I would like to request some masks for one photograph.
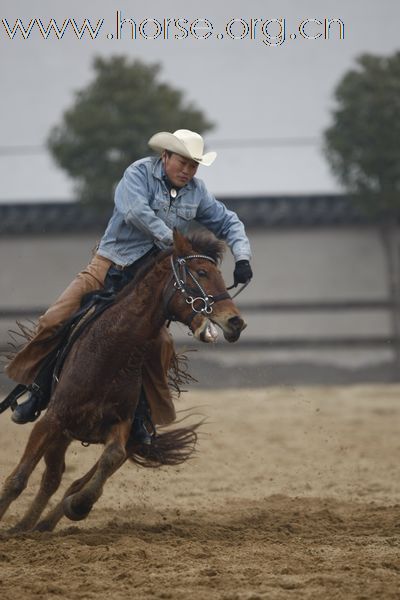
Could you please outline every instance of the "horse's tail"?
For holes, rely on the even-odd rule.
[[[162,426],[158,431],[156,436],[154,437],[151,445],[139,445],[133,440],[129,440],[126,448],[131,461],[141,466],[151,468],[157,468],[163,466],[176,466],[192,458],[196,451],[196,446],[198,439],[198,429],[204,422],[204,420],[191,425],[163,431]]]

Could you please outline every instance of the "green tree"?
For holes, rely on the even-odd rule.
[[[50,151],[56,161],[75,181],[77,198],[101,209],[113,201],[113,187],[121,177],[126,167],[134,161],[151,153],[146,142],[157,131],[173,131],[180,128],[192,129],[202,134],[214,127],[195,106],[185,101],[183,92],[159,80],[160,64],[149,65],[137,60],[130,62],[124,57],[116,56],[109,59],[96,58],[94,62],[95,78],[83,89],[77,92],[74,104],[64,114],[61,123],[51,129],[47,142]]]
[[[357,59],[357,68],[346,73],[335,90],[336,107],[333,112],[333,124],[325,131],[324,138],[325,153],[333,172],[348,191],[351,198],[368,214],[378,222],[387,259],[388,286],[392,307],[392,329],[395,340],[396,362],[400,367],[400,250],[399,227],[400,205],[400,51],[391,56],[383,57],[364,54]]]

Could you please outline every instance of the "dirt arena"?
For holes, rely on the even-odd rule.
[[[63,520],[54,533],[9,536],[6,532],[30,501],[40,474],[35,474],[27,491],[9,510],[0,528],[0,599],[24,598],[120,600],[128,598],[255,600],[260,599],[355,599],[400,598],[400,386],[367,386],[347,387],[281,387],[256,390],[198,391],[186,393],[177,408],[199,406],[210,422],[203,429],[196,459],[178,468],[151,471],[127,464],[113,476],[87,521],[76,523]],[[30,426],[12,426],[7,413],[0,418],[1,480],[8,474],[22,451]],[[84,448],[76,442],[71,448],[63,487],[91,466],[99,452],[99,447]]]

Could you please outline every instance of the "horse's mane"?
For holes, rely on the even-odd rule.
[[[216,238],[211,232],[196,232],[192,234],[187,238],[193,249],[197,253],[204,254],[212,258],[218,264],[222,261],[226,246],[225,242]]]
[[[218,239],[215,235],[210,232],[205,232],[195,232],[186,237],[187,240],[191,246],[194,253],[207,255],[211,258],[218,264],[222,261],[223,256],[226,249],[226,245],[224,241]],[[172,246],[154,256],[149,257],[138,270],[131,282],[124,287],[118,295],[118,300],[122,299],[132,291],[133,287],[136,287],[152,269],[158,263],[162,261],[165,257],[170,256],[173,252],[174,248]]]

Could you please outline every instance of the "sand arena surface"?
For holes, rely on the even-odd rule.
[[[178,404],[178,408],[202,405],[201,411],[208,416],[209,424],[203,428],[197,458],[181,467],[152,471],[127,464],[109,480],[102,497],[86,521],[75,523],[63,519],[54,533],[9,536],[5,531],[20,517],[36,489],[40,476],[39,468],[22,497],[8,510],[0,529],[0,598],[6,600],[18,598],[83,599],[217,599],[232,600],[333,598],[355,599],[400,598],[400,386],[370,386],[344,387],[284,387],[255,390],[191,391]],[[0,473],[2,482],[15,464],[24,447],[30,426],[15,426],[4,413],[0,420]],[[70,449],[62,489],[93,465],[101,447],[84,448],[76,442]]]

